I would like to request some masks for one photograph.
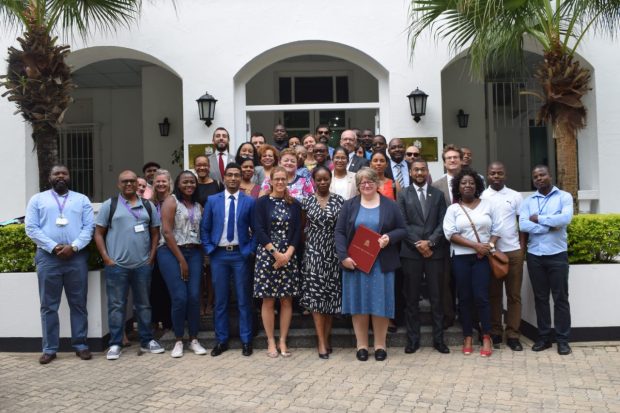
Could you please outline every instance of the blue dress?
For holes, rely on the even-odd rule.
[[[351,271],[343,270],[342,309],[343,314],[368,314],[390,318],[395,317],[394,272],[382,273],[379,258],[374,264],[369,274],[357,270]],[[364,225],[374,231],[379,232],[379,207],[367,209],[361,205],[354,226]]]

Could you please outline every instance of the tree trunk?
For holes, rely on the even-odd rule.
[[[57,138],[58,134],[57,130],[48,123],[45,122],[37,125],[33,125],[34,129],[32,135],[36,145],[37,158],[38,162],[39,184],[40,192],[50,188],[49,181],[49,175],[51,171],[51,168],[59,163],[58,139]]]
[[[577,141],[576,132],[572,132],[565,127],[554,125],[554,136],[556,144],[556,158],[557,186],[561,189],[571,194],[573,198],[573,209],[575,214],[579,213],[578,206],[578,189],[579,185],[578,172]]]

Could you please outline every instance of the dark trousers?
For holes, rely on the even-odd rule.
[[[472,304],[474,302],[481,325],[483,334],[490,334],[491,328],[490,319],[489,288],[491,272],[487,256],[479,259],[476,254],[466,254],[452,256],[452,264],[453,274],[455,279],[459,305],[459,315],[465,337],[472,336]]]
[[[571,325],[568,282],[569,265],[567,251],[558,254],[545,256],[538,256],[528,253],[527,258],[528,271],[534,294],[539,338],[547,341],[551,341],[551,318],[549,297],[551,293],[554,303],[554,314],[555,334],[557,342],[568,342]]]
[[[509,268],[507,276],[502,279],[491,278],[489,293],[489,297],[491,309],[491,316],[492,334],[500,336],[503,334],[502,314],[503,312],[503,290],[505,285],[507,302],[507,312],[505,318],[506,330],[506,339],[519,339],[520,335],[521,309],[521,292],[523,272],[523,254],[521,250],[514,250],[516,251],[505,252],[509,260]]]
[[[151,282],[150,301],[152,308],[152,322],[157,323],[161,322],[164,329],[171,329],[172,327],[170,294],[169,294],[167,286],[162,276],[158,263],[155,263],[153,268]]]
[[[406,299],[405,316],[405,321],[407,332],[407,340],[411,345],[420,341],[420,329],[419,302],[421,282],[425,275],[428,288],[431,306],[433,330],[433,343],[443,343],[443,309],[441,297],[441,279],[443,275],[443,266],[444,262],[443,258],[434,260],[428,259],[414,259],[402,258],[403,272],[403,291]]]
[[[456,301],[455,286],[450,258],[449,245],[445,252],[445,254],[441,286],[442,290],[442,302],[445,321],[448,325],[452,325],[456,317],[455,311],[456,305]]]

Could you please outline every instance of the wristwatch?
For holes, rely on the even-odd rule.
[[[72,245],[72,249],[74,253],[77,253],[79,250],[77,246],[76,245]]]
[[[431,248],[435,247],[436,243],[435,245],[435,242],[429,240],[429,247]]]
[[[273,255],[276,251],[277,250],[273,247],[271,247],[268,251],[269,253]]]
[[[493,251],[495,248],[495,243],[491,242],[489,242],[489,245]]]

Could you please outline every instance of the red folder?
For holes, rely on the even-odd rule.
[[[366,273],[370,273],[372,267],[381,249],[378,241],[381,235],[362,225],[359,225],[356,230],[354,237],[348,249],[348,256],[353,259],[357,265],[358,269]]]

